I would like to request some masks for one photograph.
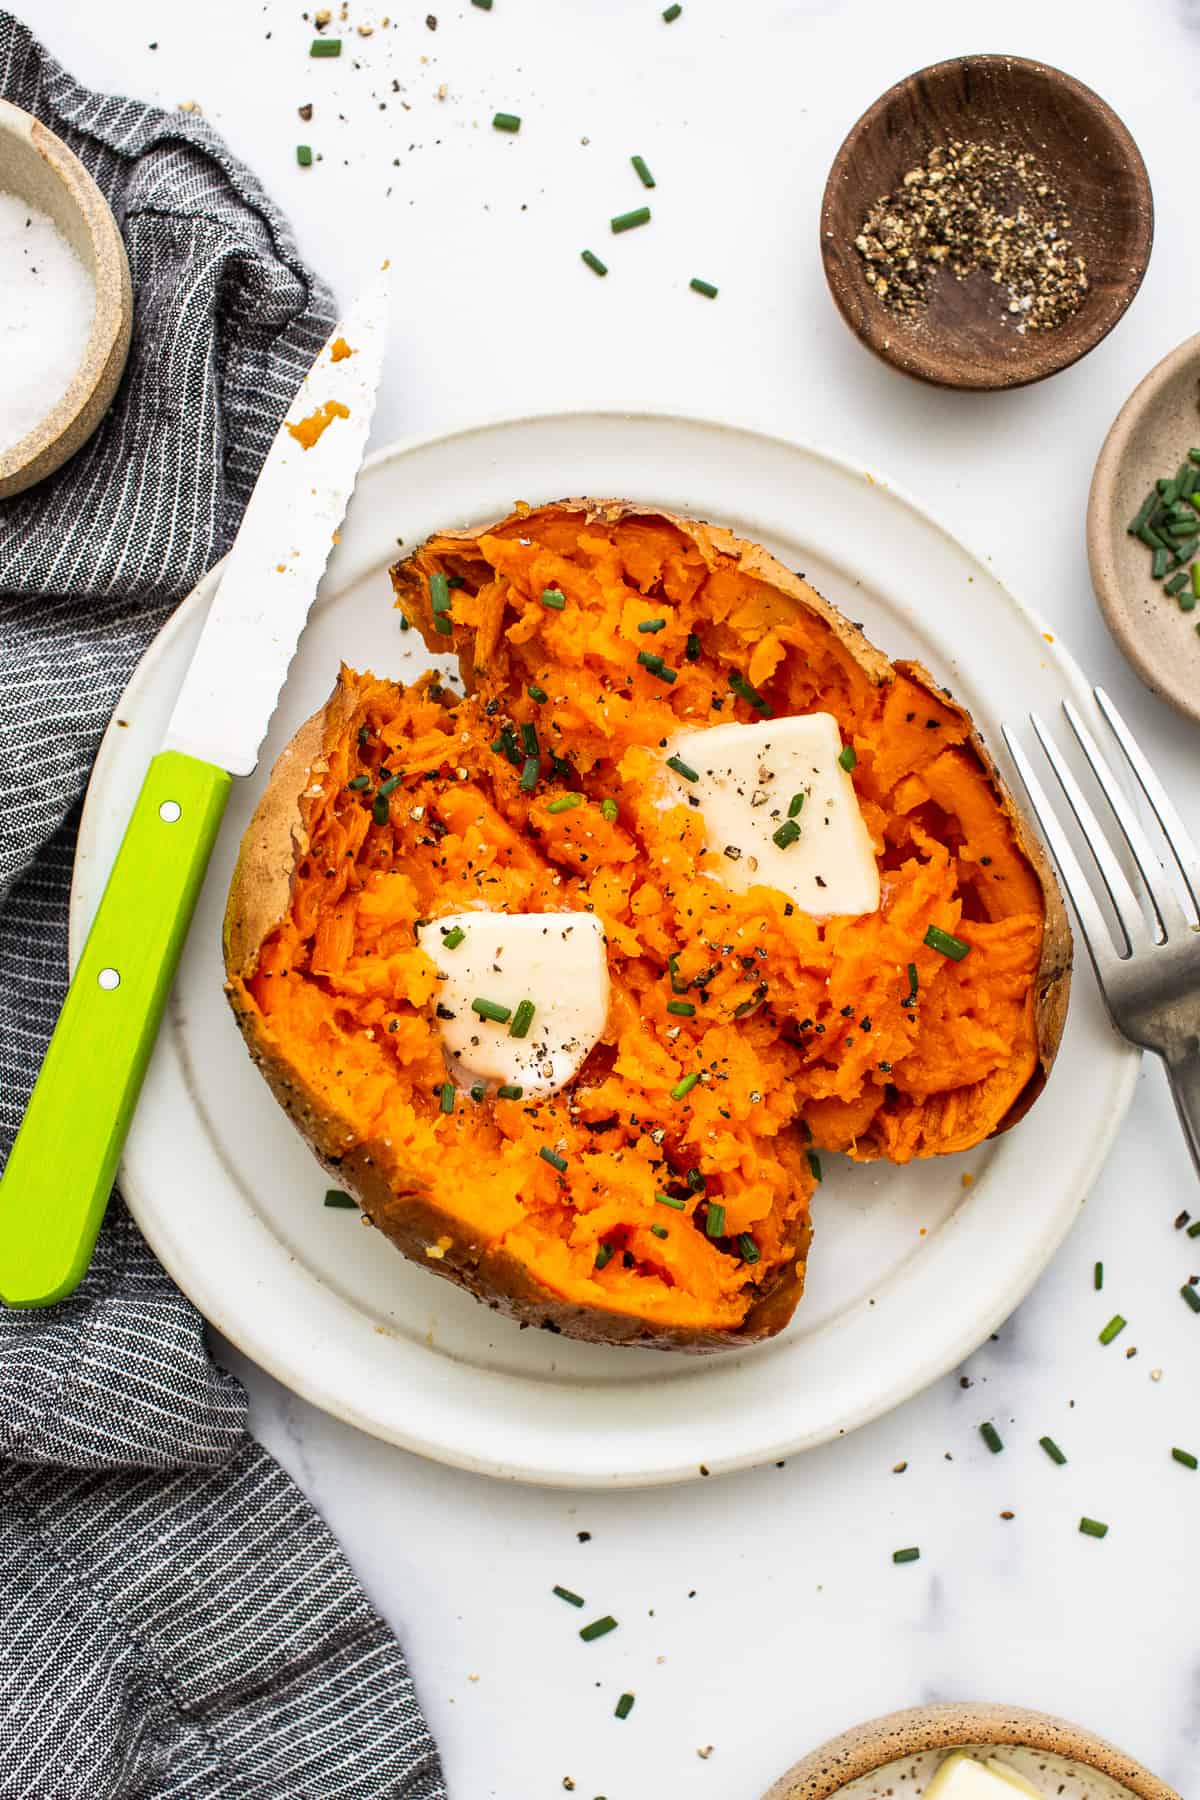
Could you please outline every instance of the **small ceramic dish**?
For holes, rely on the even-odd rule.
[[[830,290],[849,328],[877,355],[906,373],[944,387],[1000,390],[1034,382],[1069,366],[1097,345],[1115,325],[1139,289],[1153,239],[1153,202],[1144,163],[1129,132],[1108,105],[1090,89],[1058,69],[1015,57],[979,55],[955,58],[915,72],[889,90],[854,124],[831,167],[821,209],[821,249]],[[908,171],[923,164],[932,149],[956,139],[1031,153],[1069,209],[1071,239],[1087,265],[1088,291],[1077,311],[1054,329],[1019,331],[994,283],[980,270],[959,281],[948,270],[933,277],[927,306],[911,318],[896,317],[884,307],[866,278],[867,265],[854,245],[872,204],[895,189]]]
[[[871,1720],[824,1744],[799,1762],[770,1789],[764,1800],[881,1800],[903,1793],[910,1800],[919,1800],[945,1754],[960,1748],[996,1756],[1056,1800],[1181,1800],[1180,1796],[1128,1756],[1082,1727],[1031,1709],[965,1702],[917,1707]]]
[[[1191,719],[1200,720],[1200,638],[1195,630],[1200,608],[1184,612],[1153,577],[1151,551],[1127,529],[1157,478],[1174,476],[1190,448],[1200,446],[1200,336],[1186,340],[1149,372],[1122,407],[1103,444],[1092,479],[1087,520],[1087,547],[1093,587],[1111,633],[1145,684]]]
[[[22,491],[53,472],[87,440],[110,405],[127,358],[132,324],[132,295],[126,254],[116,222],[96,183],[68,147],[38,119],[0,99],[0,190],[13,194],[48,214],[81,260],[94,285],[96,305],[90,336],[72,380],[39,424],[14,445],[0,452],[0,499]]]

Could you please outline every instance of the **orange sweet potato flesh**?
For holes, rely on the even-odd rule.
[[[1055,883],[963,711],[917,664],[893,665],[813,590],[763,551],[719,529],[621,503],[566,502],[517,512],[483,532],[438,535],[392,571],[398,604],[434,651],[456,650],[468,693],[460,698],[428,677],[408,688],[344,669],[334,696],[285,751],[247,835],[230,898],[225,945],[230,997],[255,1060],[326,1163],[405,1253],[519,1319],[599,1342],[712,1351],[769,1337],[787,1322],[803,1288],[816,1148],[899,1162],[967,1148],[1013,1122],[1033,1101],[1053,1057],[1065,1013],[1071,944]],[[681,729],[756,718],[765,706],[775,714],[830,711],[858,757],[852,778],[881,863],[882,903],[874,915],[813,919],[766,886],[739,895],[697,867],[703,827],[695,811],[657,806],[649,783],[661,740]],[[475,906],[518,911],[591,910],[605,926],[611,987],[608,1027],[572,1084],[548,1099],[438,1102],[446,1072],[436,1018],[437,972],[414,938],[417,921]],[[493,741],[534,723],[544,759],[534,794]],[[450,577],[451,634],[435,629],[429,578]],[[402,775],[381,825],[372,810],[380,768]],[[970,946],[959,962],[924,943],[932,924]],[[648,644],[677,675],[665,682],[636,661]],[[570,788],[585,795],[579,807],[551,814],[548,802]],[[666,1010],[684,983],[694,1016]],[[680,1099],[671,1090],[691,1072],[702,1079]],[[668,624],[651,637],[636,628],[652,617]],[[561,609],[541,603],[546,588],[565,596]]]

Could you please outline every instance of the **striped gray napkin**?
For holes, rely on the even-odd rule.
[[[245,1393],[208,1359],[201,1319],[155,1262],[116,1196],[89,1273],[75,1297],[42,1312],[0,1311],[0,1800],[175,1800],[445,1800],[440,1765],[399,1646],[365,1598],[327,1529],[278,1465],[247,1435]],[[66,902],[80,797],[116,697],[154,632],[231,541],[273,433],[334,318],[331,295],[302,265],[285,221],[204,121],[86,92],[49,59],[18,20],[0,10],[0,94],[49,123],[82,158],[115,210],[129,252],[137,313],[131,358],[114,410],[65,469],[29,493],[0,504],[0,1156],[10,1147],[66,986]]]

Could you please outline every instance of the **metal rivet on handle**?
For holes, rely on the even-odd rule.
[[[178,822],[182,810],[178,802],[171,800],[163,802],[158,809],[160,818],[165,822],[170,823]]]
[[[103,990],[110,991],[116,989],[120,983],[120,973],[115,969],[110,967],[100,970],[98,977],[98,984]]]

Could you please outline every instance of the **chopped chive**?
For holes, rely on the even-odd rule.
[[[664,1205],[676,1210],[683,1211],[686,1207],[686,1201],[682,1198],[671,1196],[658,1190],[654,1197],[656,1203]]]
[[[542,591],[540,598],[542,605],[553,610],[564,610],[566,602],[565,596],[558,588],[547,588]]]
[[[1194,1312],[1200,1312],[1200,1295],[1192,1284],[1188,1283],[1183,1286],[1180,1291],[1183,1298]]]
[[[753,1238],[747,1233],[741,1233],[738,1237],[738,1244],[743,1261],[749,1265],[755,1264],[761,1260],[759,1249]]]
[[[703,1193],[706,1188],[706,1179],[698,1168],[693,1167],[685,1172],[685,1182],[690,1191],[697,1193]]]
[[[341,1190],[326,1190],[323,1203],[325,1207],[333,1209],[352,1209],[357,1210],[357,1202],[347,1193]]]
[[[698,661],[702,653],[702,647],[699,637],[694,633],[689,633],[686,640],[685,653],[686,660],[693,662]]]
[[[521,127],[521,116],[505,112],[498,112],[494,114],[492,123],[494,128],[501,131],[511,133],[518,133]]]
[[[556,798],[548,804],[547,809],[548,814],[556,815],[580,806],[584,803],[585,797],[581,792],[573,791]]]
[[[360,791],[368,787],[370,778],[366,773],[362,773],[350,780],[347,785],[352,791]]]
[[[463,940],[466,934],[463,928],[456,926],[447,931],[443,932],[443,946],[448,949],[456,948]]]
[[[377,791],[379,797],[386,799],[395,791],[402,781],[402,775],[397,773],[382,781]]]
[[[656,186],[655,180],[648,166],[642,156],[635,154],[630,159],[633,167],[644,187],[651,189]]]
[[[1079,1529],[1080,1533],[1094,1538],[1101,1539],[1107,1535],[1109,1528],[1106,1523],[1085,1516],[1080,1518]]]
[[[538,756],[540,752],[536,727],[533,723],[526,722],[521,724],[520,731],[522,747],[526,755]]]
[[[618,803],[612,797],[605,797],[601,803],[601,813],[603,818],[610,823],[616,822],[619,815]]]
[[[548,698],[548,692],[537,684],[530,684],[527,688],[527,692],[529,696],[534,702],[539,704],[547,702]]]
[[[1104,1275],[1104,1267],[1103,1262],[1099,1261],[1094,1264],[1094,1287],[1095,1291],[1101,1291],[1103,1287]]]
[[[611,1615],[607,1615],[594,1621],[580,1630],[579,1635],[586,1642],[591,1642],[617,1628],[617,1621]]]
[[[640,621],[637,626],[637,632],[644,634],[654,634],[666,628],[667,620],[662,618]]]
[[[313,163],[313,152],[311,146],[299,143],[296,147],[296,160],[299,167],[310,167]]]
[[[1178,490],[1178,484],[1176,480],[1165,477],[1157,479],[1156,486],[1163,505],[1168,506],[1177,498]]]
[[[781,849],[786,849],[799,840],[802,834],[799,824],[792,818],[787,818],[772,834],[772,841]]]
[[[695,1015],[696,1008],[693,1003],[681,1000],[673,1000],[667,1003],[666,1012],[677,1015],[690,1017]]]
[[[1152,578],[1157,581],[1162,579],[1166,575],[1170,560],[1170,554],[1164,546],[1154,550],[1152,562]]]
[[[683,9],[681,4],[677,0],[673,0],[673,3],[666,8],[662,14],[663,21],[668,23],[672,22],[679,17]]]
[[[513,1014],[509,1029],[509,1036],[520,1039],[526,1036],[535,1014],[535,1004],[527,999],[523,999],[518,1005]]]
[[[1190,570],[1192,591],[1195,596],[1200,597],[1200,562],[1193,562]]]
[[[802,809],[805,798],[804,792],[798,792],[791,797],[786,815],[789,820],[794,819]]]
[[[548,1146],[544,1145],[539,1148],[539,1157],[560,1173],[564,1173],[568,1167],[567,1160]]]
[[[453,1112],[455,1091],[452,1083],[448,1081],[441,1084],[439,1097],[440,1111],[444,1114],[449,1114]]]
[[[429,592],[432,611],[436,614],[449,612],[451,605],[448,578],[443,572],[436,572],[429,577]]]
[[[660,1239],[666,1239],[670,1235],[667,1227],[657,1224],[651,1224],[650,1229],[651,1233]]]
[[[477,1083],[472,1085],[469,1091],[471,1100],[477,1104],[481,1104],[484,1098],[486,1090],[484,1084]]]
[[[852,745],[845,745],[841,751],[837,760],[841,768],[847,772],[851,771],[856,767],[857,757]]]
[[[540,772],[540,762],[538,756],[530,755],[524,761],[519,783],[521,790],[528,793],[536,787]]]
[[[1040,1446],[1051,1460],[1056,1464],[1061,1466],[1066,1464],[1067,1458],[1055,1441],[1050,1436],[1044,1436],[1039,1439]]]
[[[711,1238],[718,1238],[724,1234],[725,1226],[725,1207],[721,1203],[710,1201],[707,1206],[707,1211],[705,1225],[706,1235]]]
[[[698,772],[677,756],[672,756],[667,759],[666,766],[685,779],[690,782],[697,782],[700,778]]]
[[[1200,1235],[1200,1219],[1187,1227],[1187,1236],[1192,1239]]]
[[[1001,1437],[991,1422],[985,1422],[978,1427],[980,1434],[992,1455],[1002,1451],[1004,1447]]]
[[[314,38],[310,45],[310,57],[317,58],[334,58],[341,56],[342,44],[341,38]]]
[[[739,697],[747,701],[765,716],[770,714],[769,704],[757,689],[738,671],[732,671],[728,678],[730,689]]]
[[[1103,1345],[1108,1345],[1125,1329],[1127,1322],[1123,1316],[1116,1314],[1110,1320],[1099,1334],[1099,1342]]]
[[[1184,612],[1190,612],[1196,609],[1198,597],[1194,588],[1190,591],[1181,591],[1177,597],[1177,602],[1180,610]],[[1194,569],[1200,566],[1193,563]]]
[[[814,1179],[819,1182],[822,1180],[822,1169],[819,1154],[810,1148],[806,1153],[809,1166]]]
[[[970,945],[935,925],[931,924],[927,929],[923,942],[927,946],[953,961],[961,961],[969,953]]]
[[[915,1546],[896,1550],[892,1554],[893,1564],[906,1564],[916,1562],[920,1557],[920,1548]]]
[[[691,985],[689,981],[680,979],[678,968],[678,954],[674,953],[668,956],[667,965],[673,993],[680,995],[685,994]]]
[[[693,277],[689,283],[690,289],[706,297],[711,298],[717,297],[719,290],[715,285],[699,277]]]
[[[594,1270],[602,1271],[614,1255],[614,1245],[604,1242],[597,1250],[594,1260]]]
[[[1174,1460],[1193,1471],[1200,1467],[1200,1462],[1195,1455],[1177,1447],[1173,1447],[1171,1453]]]
[[[560,1585],[555,1585],[552,1589],[553,1594],[573,1606],[582,1608],[585,1603],[584,1598],[572,1591]]]
[[[1159,499],[1156,488],[1152,488],[1127,528],[1129,534],[1136,536],[1147,523],[1159,504]]]
[[[1192,537],[1185,543],[1177,544],[1175,548],[1175,559],[1177,564],[1190,562],[1200,545],[1200,537]]]
[[[609,268],[589,249],[584,249],[581,253],[581,260],[597,275],[602,277],[607,275]]]
[[[674,1100],[680,1100],[686,1097],[700,1081],[700,1074],[693,1072],[683,1077],[670,1091],[670,1097]]]
[[[523,1087],[518,1084],[501,1084],[497,1090],[497,1097],[506,1099],[519,1100],[523,1095]]]
[[[505,755],[506,759],[515,767],[520,766],[522,758],[515,737],[510,726],[504,726],[496,739],[492,741],[491,748]]]
[[[919,991],[918,980],[918,973],[915,963],[910,962],[907,966],[907,972],[909,983],[908,1005],[914,1004]]]
[[[499,1003],[478,996],[471,1001],[471,1009],[482,1019],[504,1024],[510,1020],[512,1009]]]
[[[433,624],[435,632],[440,635],[453,635],[453,620],[448,614],[435,614],[433,618]]]
[[[389,824],[390,814],[388,798],[381,794],[377,794],[372,804],[372,815],[374,822],[378,825],[383,826]]]
[[[666,666],[660,654],[641,650],[637,655],[637,662],[658,679],[671,683],[675,682],[677,671]]]
[[[620,1720],[626,1719],[633,1708],[635,1701],[635,1697],[632,1693],[626,1692],[619,1697],[613,1715]]]
[[[649,206],[644,206],[614,217],[610,221],[611,229],[614,234],[618,234],[650,222],[651,212]]]
[[[448,585],[451,590],[464,588],[466,584],[465,577],[455,574],[447,577]]]

